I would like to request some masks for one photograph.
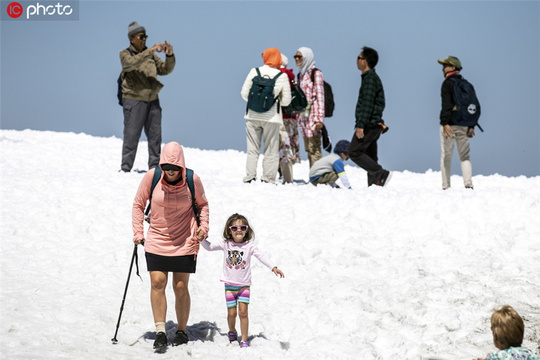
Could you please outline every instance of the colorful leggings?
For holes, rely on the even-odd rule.
[[[225,283],[225,293],[227,308],[232,308],[236,307],[238,302],[249,304],[250,298],[250,286],[238,286]]]

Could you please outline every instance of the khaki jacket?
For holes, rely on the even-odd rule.
[[[123,98],[150,102],[158,99],[158,94],[163,86],[156,75],[166,75],[172,72],[175,66],[175,56],[166,56],[166,60],[164,61],[147,47],[138,54],[131,45],[132,56],[129,50],[125,49],[120,52],[120,59],[122,66],[122,88]]]

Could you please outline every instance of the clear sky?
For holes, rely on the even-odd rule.
[[[313,48],[317,65],[333,88],[336,105],[334,117],[325,120],[334,142],[353,137],[354,113],[361,78],[355,62],[363,45],[375,48],[381,57],[376,69],[384,84],[387,104],[383,116],[390,129],[379,141],[379,162],[390,170],[422,172],[440,169],[439,126],[441,67],[436,60],[451,55],[459,57],[463,65],[462,75],[475,85],[482,107],[481,123],[485,132],[478,131],[470,146],[474,174],[490,174],[540,176],[540,1],[81,1],[78,21],[1,21],[1,128],[82,132],[93,135],[122,137],[123,115],[116,98],[117,78],[121,68],[118,53],[128,46],[127,25],[136,20],[147,29],[147,46],[167,40],[174,46],[177,62],[174,73],[160,78],[165,85],[159,96],[163,112],[163,142],[177,141],[186,146],[207,149],[233,149],[246,151],[244,118],[245,104],[240,95],[241,86],[250,68],[262,65],[261,52],[268,47],[278,47],[288,58],[297,73],[292,57],[300,46]],[[460,174],[459,164],[455,153],[452,172]]]

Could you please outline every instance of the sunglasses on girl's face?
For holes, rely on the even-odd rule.
[[[299,55],[295,55],[294,58],[296,59],[300,59],[303,57]]]
[[[230,230],[235,232],[238,231],[243,231],[241,232],[247,231],[248,227],[248,225],[242,225],[240,226],[230,226],[229,228]]]

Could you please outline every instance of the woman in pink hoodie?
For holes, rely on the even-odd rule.
[[[178,324],[178,328],[172,346],[188,343],[186,328],[190,310],[190,296],[188,286],[190,274],[195,273],[199,242],[207,236],[209,227],[209,210],[202,183],[197,175],[193,173],[193,178],[195,194],[190,192],[186,179],[186,169],[182,146],[174,141],[165,145],[160,155],[161,178],[152,193],[151,202],[150,225],[145,239],[144,232],[144,213],[146,204],[150,197],[151,187],[155,169],[149,170],[142,179],[133,203],[132,223],[135,245],[144,243],[147,265],[151,280],[151,303],[157,333],[153,348],[162,348],[167,346],[167,338],[165,332],[167,305],[165,290],[168,280],[168,273],[172,272],[173,287],[176,299],[175,305]],[[192,199],[194,195],[200,219],[199,226],[192,206]]]

